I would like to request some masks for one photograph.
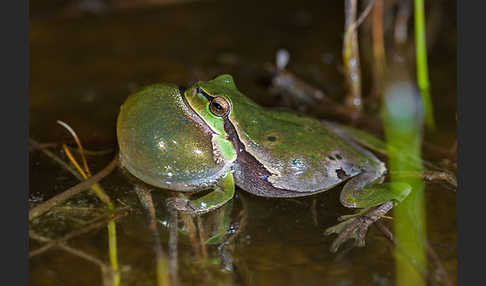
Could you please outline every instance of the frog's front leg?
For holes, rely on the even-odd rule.
[[[382,177],[381,172],[370,170],[365,170],[364,172],[349,180],[344,186],[340,195],[340,200],[343,205],[350,208],[364,208],[365,210],[354,216],[345,216],[344,221],[326,230],[326,236],[335,232],[339,236],[335,239],[330,248],[331,252],[336,252],[341,244],[352,238],[355,239],[355,246],[364,246],[365,242],[364,238],[370,225],[383,216],[396,204],[405,199],[411,191],[411,187],[407,184],[398,182],[392,183],[376,184]]]
[[[231,172],[229,172],[219,180],[214,187],[214,190],[207,194],[197,199],[193,200],[189,200],[182,198],[172,198],[168,200],[168,204],[169,208],[173,208],[179,211],[190,214],[201,214],[209,212],[224,205],[226,203],[233,198],[235,191],[235,186],[233,176]]]

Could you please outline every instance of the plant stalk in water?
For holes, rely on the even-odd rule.
[[[120,285],[120,276],[117,255],[116,225],[114,220],[110,220],[108,224],[108,238],[109,256],[113,273],[113,285],[116,286]],[[84,170],[79,165],[67,146],[68,145],[63,144],[63,148],[66,154],[84,180],[87,180],[91,175],[86,159],[84,155],[83,148],[79,139],[77,135],[74,131],[70,126],[63,122],[58,120],[57,122],[62,126],[68,130],[74,138],[78,146],[80,154],[82,159]],[[106,204],[108,211],[110,216],[114,217],[115,213],[115,208],[111,200],[98,183],[96,183],[91,186],[91,188],[102,202]]]
[[[357,29],[355,29],[355,25],[357,12],[357,0],[345,0],[345,31],[343,45],[343,60],[345,71],[345,80],[346,78],[348,92],[346,98],[346,105],[357,111],[361,111],[361,77],[358,42],[357,37]]]
[[[430,95],[429,80],[428,71],[426,42],[425,23],[424,0],[415,0],[414,14],[415,24],[415,34],[416,56],[417,80],[424,106],[425,114],[425,122],[427,127],[433,131],[435,128],[435,123],[432,103]]]
[[[409,81],[394,81],[385,87],[384,110],[385,133],[387,139],[389,159],[389,166],[391,181],[398,181],[408,183],[412,188],[410,195],[402,202],[394,208],[394,226],[396,243],[402,247],[395,249],[396,273],[396,285],[400,286],[407,285],[425,285],[427,259],[426,252],[426,231],[425,216],[424,185],[421,176],[398,179],[399,173],[408,172],[420,174],[424,171],[421,161],[411,163],[409,159],[410,155],[420,159],[422,117],[423,113],[416,89]]]

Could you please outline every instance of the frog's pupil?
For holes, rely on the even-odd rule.
[[[214,103],[214,107],[219,110],[222,110],[222,106],[220,104],[216,103]]]

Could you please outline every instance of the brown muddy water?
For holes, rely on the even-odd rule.
[[[287,48],[291,56],[289,70],[339,100],[345,94],[341,69],[341,49],[344,18],[343,6],[340,1],[266,1],[262,3],[251,1],[170,1],[148,1],[152,5],[142,5],[144,1],[131,2],[125,1],[41,1],[30,5],[30,137],[43,143],[73,143],[68,133],[56,124],[56,120],[64,120],[75,130],[86,148],[92,150],[116,149],[115,123],[119,107],[130,93],[147,84],[165,81],[187,86],[198,80],[206,80],[223,73],[232,73],[240,90],[264,106],[278,106],[279,102],[259,82],[266,63],[273,63],[276,50]],[[202,233],[203,238],[209,237],[215,221],[227,211],[231,222],[231,228],[240,230],[237,235],[231,235],[226,244],[211,244],[201,249],[198,234],[191,238],[190,217],[178,216],[177,231],[178,281],[185,285],[395,285],[393,246],[376,227],[371,227],[364,248],[353,248],[348,243],[335,255],[328,250],[334,237],[324,236],[324,229],[335,224],[337,216],[353,212],[339,205],[339,187],[328,192],[301,199],[266,199],[254,197],[238,189],[232,205],[191,221]],[[129,209],[128,214],[117,219],[118,256],[120,265],[122,285],[155,285],[155,264],[151,238],[142,208],[133,191],[132,181],[120,170],[116,170],[100,183],[119,208]],[[437,134],[427,137],[428,141],[444,149],[452,149],[456,139],[456,42],[455,4],[439,0],[441,8],[436,31],[429,52],[429,59],[432,93],[437,120]],[[456,194],[438,184],[426,183],[427,226],[429,242],[439,257],[452,285],[457,285],[457,267]],[[103,285],[102,274],[98,265],[56,247],[30,258],[30,285]],[[104,206],[93,194],[84,193],[30,223],[30,229],[47,238],[58,239],[75,230],[84,228],[103,213]],[[43,201],[78,183],[77,179],[39,151],[30,151],[30,206]],[[100,227],[68,240],[66,244],[109,265],[106,227]],[[175,234],[172,214],[166,210],[165,200],[170,195],[165,191],[153,191],[163,248],[167,251],[171,232]],[[113,153],[87,157],[93,174],[102,169],[112,158]],[[67,161],[59,145],[49,149]],[[38,240],[30,239],[31,251],[43,246]],[[80,7],[91,7],[91,12],[83,12]],[[430,266],[431,273],[439,270]]]

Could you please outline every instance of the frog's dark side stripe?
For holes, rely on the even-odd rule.
[[[274,187],[267,179],[268,177],[272,175],[268,170],[249,153],[246,150],[244,145],[240,140],[235,128],[226,115],[224,118],[224,128],[237,152],[237,158],[234,167],[234,177],[237,185],[244,190],[255,195],[265,197],[286,197],[284,198],[307,196],[310,194],[306,192],[294,192]]]

